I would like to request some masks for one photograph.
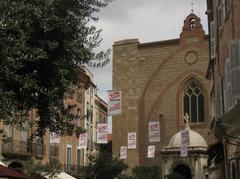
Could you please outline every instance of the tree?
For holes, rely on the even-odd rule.
[[[29,160],[25,161],[24,166],[24,172],[29,175],[35,178],[41,179],[45,179],[44,175],[45,176],[48,176],[49,179],[53,178],[62,171],[62,166],[60,162],[56,159],[51,159],[50,158],[49,163],[43,164],[41,162],[37,162],[32,158]]]
[[[142,179],[149,179],[147,178],[155,179],[159,178],[160,174],[161,176],[160,168],[161,167],[157,166],[153,165],[155,166],[136,166],[136,167],[132,169],[133,177],[133,178]]]
[[[69,84],[73,83],[77,80],[79,66],[96,58],[106,58],[108,53],[101,52],[96,55],[93,50],[101,43],[100,32],[94,26],[88,25],[91,20],[97,20],[96,14],[100,9],[108,4],[110,0],[1,0],[0,3],[0,97],[0,119],[6,124],[13,124],[21,127],[23,123],[28,120],[28,112],[33,109],[35,110],[39,119],[36,123],[37,130],[36,135],[42,137],[45,133],[47,129],[62,134],[71,124],[71,118],[64,108],[64,95],[68,88]]]
[[[127,165],[123,163],[124,162],[116,158],[112,158],[111,154],[110,153],[102,152],[97,155],[98,156],[90,155],[88,158],[89,161],[85,171],[85,178],[88,179],[111,179],[118,176],[120,174],[125,170],[127,169]]]

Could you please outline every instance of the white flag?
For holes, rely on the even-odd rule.
[[[125,146],[121,146],[120,149],[120,159],[126,159],[127,157],[127,147]]]
[[[190,141],[189,134],[189,130],[182,130],[181,133],[181,144],[187,146],[189,146]]]
[[[100,144],[107,144],[108,140],[107,142],[107,124],[103,123],[105,124],[97,124],[97,143]]]
[[[86,149],[87,147],[87,133],[82,133],[84,134],[80,134],[79,139],[79,149]]]
[[[159,142],[160,140],[160,129],[159,122],[157,121],[153,122],[149,122],[149,142]]]
[[[181,144],[180,151],[180,156],[183,157],[187,157],[188,155],[188,146],[182,145]]]
[[[154,158],[155,156],[155,146],[148,146],[148,158]]]
[[[134,132],[130,133],[128,133],[128,149],[136,149],[136,133]]]
[[[182,130],[181,133],[181,142],[180,153],[181,151],[180,156],[182,157],[186,157],[188,154],[188,147],[190,142],[189,131],[190,130]]]
[[[111,116],[118,115],[122,113],[122,100],[121,91],[113,90],[109,91],[108,92],[108,115]]]

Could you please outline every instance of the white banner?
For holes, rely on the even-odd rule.
[[[51,132],[50,135],[50,143],[60,143],[60,137],[57,133],[53,132]]]
[[[160,140],[160,126],[158,121],[154,121],[156,122],[149,122],[149,142],[159,142]]]
[[[79,149],[86,149],[87,147],[87,142],[88,138],[87,137],[87,133],[82,133],[84,134],[80,134],[79,139]]]
[[[97,143],[100,144],[107,144],[108,140],[107,142],[107,124],[103,124],[103,123],[101,124],[97,124]]]
[[[148,146],[148,158],[154,158],[155,156],[155,146]]]
[[[181,151],[180,156],[183,157],[187,157],[188,153],[188,147],[190,142],[189,131],[190,130],[182,130],[181,133],[181,146],[180,150],[181,148],[180,153]]]
[[[127,147],[125,146],[121,146],[120,149],[120,159],[126,159],[127,157]]]
[[[181,145],[180,150],[180,156],[183,157],[187,157],[188,155],[188,146]]]
[[[111,90],[112,91],[108,91],[108,115],[111,116],[118,115],[122,113],[122,102],[121,91]]]
[[[131,149],[136,149],[136,133],[134,132],[132,133],[128,133],[128,148]]]
[[[185,146],[189,146],[190,139],[189,136],[189,130],[182,130],[181,133],[181,144]]]

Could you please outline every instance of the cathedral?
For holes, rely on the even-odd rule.
[[[182,31],[178,39],[173,39],[144,43],[140,43],[138,39],[129,39],[116,41],[113,46],[113,89],[121,91],[122,95],[122,113],[113,117],[112,146],[113,154],[116,158],[120,156],[120,149],[123,145],[127,147],[127,153],[124,161],[129,167],[129,172],[136,166],[143,165],[158,165],[162,171],[162,178],[173,172],[181,172],[181,170],[187,170],[186,178],[191,179],[195,179],[204,174],[203,170],[207,161],[207,146],[211,142],[208,134],[209,130],[210,112],[211,84],[206,77],[209,61],[209,37],[205,33],[199,18],[194,13],[190,13],[184,21]],[[184,114],[189,114],[189,120],[187,128],[189,136],[188,156],[184,157],[180,156],[181,151],[181,131],[186,128],[186,123],[184,120]],[[151,138],[150,124],[158,124],[159,138]],[[128,135],[134,132],[137,146],[129,147]],[[149,157],[148,152],[149,146],[154,146],[154,157]]]

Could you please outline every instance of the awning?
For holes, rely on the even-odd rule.
[[[55,179],[77,179],[72,176],[64,172],[62,172],[58,174],[54,177],[52,178]],[[50,178],[48,176],[44,176],[48,179]]]
[[[35,178],[26,175],[22,173],[9,169],[9,168],[2,165],[0,165],[0,177],[5,177],[17,179],[33,179]]]
[[[8,166],[6,165],[2,162],[0,160],[0,165],[2,165],[6,167]]]

